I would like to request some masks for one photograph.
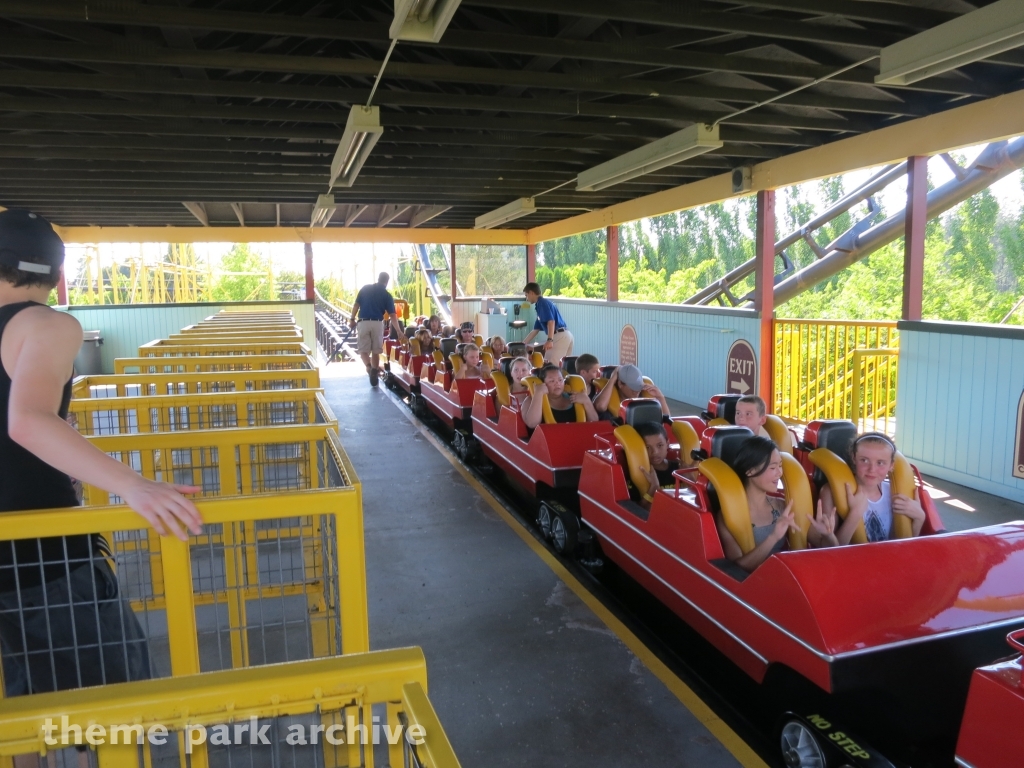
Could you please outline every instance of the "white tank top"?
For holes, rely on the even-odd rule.
[[[865,530],[869,541],[874,542],[888,540],[891,536],[893,521],[892,500],[889,480],[885,479],[880,485],[881,495],[877,501],[869,501],[864,517]]]

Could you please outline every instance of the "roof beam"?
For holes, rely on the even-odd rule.
[[[436,205],[432,206],[420,206],[414,211],[409,223],[409,228],[415,228],[437,217],[451,209],[451,206],[443,206]]]
[[[189,212],[193,214],[198,221],[205,227],[209,227],[209,222],[205,207],[202,202],[182,202],[182,204]]]
[[[465,244],[526,245],[526,231],[505,229],[484,230],[466,229],[408,229],[404,231],[393,228],[350,228],[334,226],[322,228],[296,227],[149,227],[59,227],[54,227],[65,243],[174,242],[178,243],[217,242],[235,243],[244,242],[393,242],[399,232],[404,242],[423,244],[444,243]]]
[[[759,15],[699,10],[695,4],[651,2],[647,0],[632,0],[626,4],[618,0],[462,0],[462,5],[564,15],[597,17],[627,22],[731,33],[740,33],[779,40],[796,40],[857,47],[874,50],[898,38],[888,31],[863,30],[844,26],[825,26]]]
[[[937,25],[957,16],[957,14],[920,7],[911,7],[867,0],[852,2],[845,0],[719,0],[747,8],[752,7],[805,12],[814,17],[833,15],[857,21],[877,22],[903,25],[918,29],[922,29]]]
[[[239,225],[243,227],[245,226],[245,218],[243,209],[241,204],[232,202],[230,205],[232,210],[235,214],[239,222]]]
[[[392,63],[388,66],[388,76],[425,82],[446,82],[603,93],[644,97],[681,97],[704,98],[742,103],[756,103],[775,94],[767,90],[735,88],[684,81],[648,80],[633,78],[613,78],[492,68]],[[163,77],[157,78],[126,77],[49,71],[1,70],[0,86],[70,90],[217,96],[262,99],[278,99],[350,104],[346,90],[321,86],[202,79],[197,81]],[[927,114],[922,106],[894,100],[846,98],[803,91],[776,102],[796,106],[818,107],[836,110],[893,114]],[[18,55],[32,60],[65,59],[59,43],[21,41],[10,46],[6,37],[3,41],[5,55]],[[223,61],[220,66],[227,67],[233,62]],[[233,54],[209,54],[213,56],[229,56]]]
[[[481,96],[469,96],[399,91],[378,91],[374,100],[381,105],[443,109],[557,115],[582,115],[612,119],[629,118],[669,122],[674,125],[689,122],[713,122],[726,114],[684,109],[677,106],[649,106],[645,104],[613,104],[605,102],[582,102],[577,106],[571,100],[550,98],[523,99]],[[185,117],[220,120],[265,120],[269,121],[329,123],[341,127],[348,112],[341,110],[291,109],[287,108],[190,105],[115,101],[111,99],[72,99],[13,97],[1,97],[0,111],[58,114],[164,117]],[[727,124],[845,132],[870,130],[873,126],[870,121],[862,119],[835,119],[769,112],[758,110],[734,118]],[[354,102],[364,101],[369,91],[352,91]]]
[[[244,13],[136,4],[128,8],[115,4],[95,5],[87,9],[79,2],[52,0],[42,3],[25,0],[0,0],[0,16],[116,23],[265,34],[277,37],[287,35],[319,39],[376,42],[386,47],[388,39],[387,26],[345,19],[309,18],[280,14]],[[690,51],[657,50],[627,42],[616,44],[489,33],[484,31],[449,29],[441,45],[431,45],[432,50],[457,49],[491,53],[498,52],[664,66],[695,67],[707,70],[744,71],[748,74],[764,73],[813,78],[828,74],[823,67],[795,62],[773,62],[738,56],[708,56]],[[731,13],[697,14],[683,9],[684,28],[698,28],[699,19],[716,19],[735,32],[737,23],[752,27],[750,34],[767,34],[784,39],[794,33],[793,26],[806,27],[810,42],[842,42],[838,40],[824,40],[822,36],[832,33],[841,37],[851,34],[870,36],[869,32],[813,24],[793,25],[789,20],[779,21]],[[574,11],[614,19],[627,7],[633,9],[638,3],[622,4],[612,0],[604,0],[600,13],[588,0],[575,0]],[[654,23],[660,25],[672,23],[661,18],[665,11],[681,11],[662,5],[643,3],[644,16],[654,14]],[[941,90],[948,87],[956,94],[961,86],[948,77],[942,82],[915,87],[920,90]],[[871,73],[851,72],[836,79],[842,82],[871,82]],[[782,35],[775,35],[764,25],[767,20],[781,27]],[[524,0],[504,0],[516,10],[522,9]],[[864,40],[876,49],[885,43],[874,37]],[[754,70],[734,69],[756,63],[761,67]],[[789,71],[765,72],[764,68],[772,66]],[[610,6],[620,13],[608,15],[604,6]],[[800,67],[809,73],[802,75],[794,74]],[[717,59],[717,65],[709,66],[709,58]],[[856,3],[867,7],[878,3]]]
[[[364,204],[358,205],[350,205],[348,213],[346,215],[344,225],[346,227],[350,227],[369,206]]]
[[[412,206],[408,205],[383,205],[377,221],[377,227],[384,227],[393,221],[405,212],[409,210]]]

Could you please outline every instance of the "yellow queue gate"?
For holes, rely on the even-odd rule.
[[[140,347],[138,353],[139,357],[159,356],[259,355],[284,355],[297,354],[312,355],[310,348],[300,341],[286,341],[280,342],[273,340],[248,342],[224,341],[213,341],[209,343],[177,343],[164,339],[150,342]]]
[[[114,374],[135,373],[178,373],[218,371],[243,371],[313,369],[317,368],[316,360],[309,355],[304,354],[232,355],[114,358]]]
[[[89,436],[270,426],[289,424],[325,424],[336,428],[337,420],[321,389],[268,389],[256,391],[219,392],[200,394],[172,394],[152,396],[101,397],[72,399],[69,408],[69,420],[81,434]]]
[[[315,368],[297,368],[290,370],[258,370],[216,371],[181,373],[130,373],[91,375],[75,377],[72,387],[73,398],[101,398],[192,394],[273,390],[304,389],[316,389],[320,387],[319,371]]]
[[[176,678],[49,693],[0,701],[0,765],[10,768],[13,756],[61,749],[63,717],[67,718],[69,742],[76,737],[75,726],[86,744],[89,725],[102,727],[102,743],[96,744],[99,768],[146,768],[175,764],[181,768],[209,768],[211,762],[280,768],[302,764],[332,768],[373,768],[376,759],[372,745],[375,727],[386,747],[388,765],[431,768],[459,768],[459,763],[429,698],[425,659],[420,648],[404,648],[319,660],[291,662],[257,670],[231,670]],[[233,733],[235,723],[247,723],[265,735],[268,745],[246,733],[229,745],[215,744],[206,732]],[[286,737],[297,728],[319,737],[315,744],[289,745]],[[374,724],[374,704],[384,708],[386,730]],[[58,730],[47,732],[48,723],[58,723]],[[100,734],[93,729],[93,741],[100,741]]]

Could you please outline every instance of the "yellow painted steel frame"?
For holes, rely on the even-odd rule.
[[[178,333],[172,333],[167,336],[168,341],[175,343],[190,343],[199,344],[210,343],[202,340],[207,339],[214,341],[227,341],[233,339],[261,341],[271,340],[285,342],[292,341],[301,342],[303,338],[302,329],[272,330],[238,329],[216,330],[202,328],[194,330],[183,330]]]
[[[216,371],[197,373],[151,373],[90,375],[75,377],[72,392],[74,398],[89,398],[94,396],[93,388],[113,388],[116,397],[130,396],[128,390],[137,386],[141,395],[150,396],[165,394],[198,394],[217,391],[238,391],[276,389],[316,389],[320,387],[319,369],[314,368],[302,368],[293,370],[273,371]],[[95,393],[97,397],[105,397],[106,394]]]
[[[323,424],[337,428],[337,420],[321,389],[280,389],[195,394],[73,399],[69,406],[69,416],[74,417],[75,425],[79,432],[86,435],[103,434],[121,434],[273,426],[277,424]]]
[[[459,768],[459,763],[428,697],[426,662],[419,647],[363,653],[331,659],[292,662],[259,669],[222,671],[190,676],[49,693],[0,702],[0,755],[7,757],[29,753],[46,754],[43,725],[67,717],[69,725],[78,725],[83,733],[90,724],[115,725],[141,725],[145,734],[152,725],[163,725],[182,745],[187,728],[291,716],[302,721],[317,715],[322,723],[341,722],[346,713],[358,712],[368,726],[372,723],[372,705],[387,702],[388,725],[422,726],[424,743],[411,748],[403,737],[399,744],[389,745],[389,763],[393,766],[409,765],[404,750],[414,748],[418,763],[428,768]],[[144,746],[141,761],[137,745],[104,743],[96,748],[102,768],[141,768],[152,765],[149,744]],[[196,745],[188,758],[179,748],[179,766],[209,766],[207,743]],[[348,765],[374,766],[373,748],[348,749]],[[324,765],[340,765],[325,755]]]
[[[337,572],[341,579],[340,559],[354,556],[354,547],[359,546],[358,561],[363,561],[361,487],[333,429],[321,430],[326,450],[324,464],[332,461],[341,478],[342,487],[354,487],[359,500],[352,514],[358,517],[359,537],[357,542],[336,514],[333,537],[320,523],[320,517],[309,511],[308,493],[320,493],[320,479],[315,470],[309,474],[307,487],[282,493],[268,493],[261,487],[260,506],[268,498],[274,502],[278,519],[302,513],[296,524],[259,529],[257,515],[190,537],[190,545],[204,549],[222,546],[224,588],[195,589],[194,605],[226,605],[233,667],[248,666],[250,657],[247,624],[248,602],[270,597],[306,597],[310,614],[322,617],[312,630],[313,654],[319,657],[339,652],[323,622],[331,623],[329,607],[338,604],[330,574]],[[167,540],[146,529],[141,539],[116,539],[109,530],[105,535],[117,554],[134,553],[148,555],[142,568],[148,567],[154,594],[132,600],[133,610],[168,609],[165,590],[170,577],[166,572],[163,548]],[[261,578],[256,546],[261,542],[283,542],[287,540],[297,541],[301,545],[304,567],[289,569],[290,577],[269,587]],[[190,455],[197,450],[231,460],[217,467],[223,472],[232,472],[235,453],[230,441],[212,448],[207,432],[196,432],[190,442],[203,444],[202,448],[187,451]],[[147,454],[145,445],[138,445],[142,474],[153,479],[157,477],[147,468],[165,460],[172,463],[182,449],[163,449]],[[252,477],[251,446],[238,445],[239,478]],[[105,492],[85,486],[85,504],[97,498],[104,504],[107,500]],[[323,554],[315,544],[325,537],[330,538],[328,550],[334,554]],[[257,432],[261,429],[231,430],[236,433]],[[121,460],[132,457],[129,451],[120,455]],[[120,440],[132,445],[144,442]],[[272,445],[254,446],[266,450]]]
[[[301,494],[254,496],[202,501],[197,505],[206,526],[221,525],[225,531],[240,523],[279,519],[294,513],[296,506],[301,507],[302,515],[315,516],[331,515],[335,520],[341,648],[332,648],[329,638],[318,643],[324,655],[368,651],[369,645],[361,489],[357,482],[349,487],[305,492]],[[190,545],[172,536],[158,537],[136,513],[122,505],[90,508],[72,508],[0,513],[0,523],[6,540],[34,539],[43,531],[55,537],[147,529],[151,541],[159,541],[160,586],[164,595],[162,605],[166,613],[172,675],[190,675],[200,672],[195,606],[200,603],[193,587],[193,569]],[[231,617],[235,635],[244,624],[240,617]],[[233,662],[241,661],[233,648]]]
[[[298,354],[311,355],[310,349],[303,342],[277,341],[236,342],[229,339],[212,343],[178,343],[165,339],[161,339],[150,342],[139,347],[139,356],[199,356],[222,355],[257,355]]]
[[[114,374],[137,373],[195,373],[219,371],[280,370],[312,369],[317,367],[316,360],[309,355],[304,354],[254,355],[223,355],[115,358],[114,363]]]
[[[173,477],[189,472],[192,485],[203,486],[204,470],[216,469],[219,481],[215,496],[251,496],[265,493],[281,493],[281,489],[268,486],[277,478],[271,467],[298,465],[295,481],[302,484],[296,490],[322,488],[322,477],[318,474],[316,444],[321,442],[325,451],[324,460],[332,459],[341,471],[348,465],[335,429],[325,424],[312,424],[192,431],[139,433],[124,435],[103,435],[86,437],[94,446],[126,463],[139,462],[135,469],[149,479],[174,482]],[[91,506],[109,503],[109,493],[84,483],[83,504]],[[273,447],[297,447],[298,455],[275,456]],[[327,480],[328,467],[324,466],[323,480]]]

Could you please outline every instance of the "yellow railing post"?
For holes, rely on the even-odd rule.
[[[195,611],[191,563],[188,543],[167,535],[161,542],[161,548],[165,583],[166,611],[171,667],[173,676],[196,674],[200,671],[197,629]]]

